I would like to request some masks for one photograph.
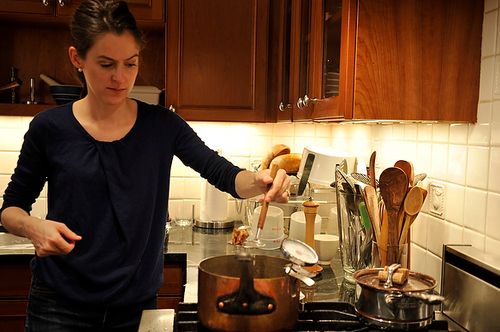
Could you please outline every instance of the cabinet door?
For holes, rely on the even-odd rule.
[[[43,0],[1,0],[0,12],[8,13],[23,14],[53,15],[54,13],[53,0],[46,0],[46,6]]]
[[[356,19],[356,0],[329,0],[313,6],[313,14],[322,24],[315,29],[313,40],[315,49],[322,50],[313,57],[317,60],[312,64],[313,80],[314,84],[311,89],[310,96],[313,109],[311,117],[315,120],[336,120],[351,119],[352,107],[354,74]]]
[[[164,0],[125,0],[128,4],[131,11],[135,16],[136,20],[153,21],[163,21],[164,15]],[[58,16],[72,16],[74,10],[81,2],[81,0],[63,0],[64,5],[56,5],[56,12]],[[58,3],[59,3],[59,0],[54,0]]]
[[[437,2],[430,0],[363,0],[353,1],[343,0],[342,13],[339,96],[330,96],[324,91],[315,90],[313,96],[321,101],[314,104],[312,119],[317,120],[364,120],[457,121],[475,122],[478,104],[483,1],[467,0],[459,1],[445,0]],[[328,62],[327,52],[330,39],[324,33],[323,62]],[[322,72],[329,74],[325,66]],[[327,31],[326,25],[323,32]]]
[[[459,1],[449,0],[437,1],[427,0],[398,1],[382,0],[359,0],[356,57],[356,78],[354,94],[354,119],[382,119],[464,121],[475,122],[478,102],[483,7],[484,1],[468,0]]]
[[[289,105],[293,113],[292,117],[293,121],[302,121],[338,118],[344,119],[344,107],[346,100],[352,100],[353,61],[348,56],[350,50],[348,46],[354,42],[355,1],[337,0],[290,0],[290,39],[288,53],[290,60],[290,72],[288,85],[289,91]],[[286,109],[282,113],[278,113],[278,120],[286,114]]]
[[[259,122],[266,121],[268,46],[269,0],[173,0],[168,2],[167,15],[167,56],[166,105],[172,105],[185,120],[224,121],[252,121]]]

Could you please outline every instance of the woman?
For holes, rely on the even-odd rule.
[[[252,172],[238,168],[207,147],[184,120],[163,108],[127,98],[137,76],[140,53],[143,43],[142,36],[125,2],[110,0],[84,0],[75,12],[71,25],[73,44],[68,51],[71,62],[84,79],[87,95],[81,100],[40,113],[32,121],[26,134],[17,166],[5,193],[1,216],[2,224],[12,233],[29,238],[35,246],[36,255],[32,265],[33,279],[31,288],[26,329],[30,331],[88,331],[111,330],[136,331],[143,309],[156,308],[156,293],[162,281],[164,231],[168,204],[169,179],[173,155],[177,156],[218,188],[236,197],[251,197],[263,193],[266,201],[286,202],[289,179],[281,169],[273,181],[268,171]],[[33,204],[47,180],[48,184],[48,213],[45,221],[28,215]]]

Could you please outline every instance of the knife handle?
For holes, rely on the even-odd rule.
[[[268,209],[269,203],[264,201],[262,204],[259,217],[257,228],[259,229],[263,229]],[[270,172],[270,176],[274,179],[279,169],[279,165],[274,163],[271,163]]]

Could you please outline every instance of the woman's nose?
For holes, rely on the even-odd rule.
[[[126,74],[124,68],[123,68],[119,66],[114,71],[112,75],[112,80],[120,83],[124,81],[126,78]]]

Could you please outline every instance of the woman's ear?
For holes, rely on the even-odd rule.
[[[81,69],[82,67],[81,60],[77,53],[76,49],[74,46],[70,46],[68,50],[68,52],[69,58],[71,62],[76,69]]]

